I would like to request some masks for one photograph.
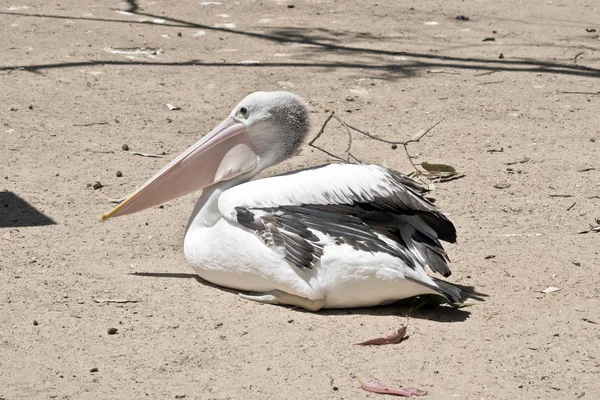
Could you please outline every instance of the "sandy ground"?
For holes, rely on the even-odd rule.
[[[578,234],[600,215],[599,33],[600,9],[594,1],[392,1],[365,2],[321,1],[183,1],[97,2],[92,6],[73,0],[43,3],[28,0],[0,1],[0,399],[277,399],[356,399],[381,397],[360,390],[359,380],[425,389],[430,399],[600,399],[600,277],[596,233]],[[244,301],[235,294],[197,281],[182,254],[184,228],[196,196],[188,196],[155,209],[101,224],[98,217],[112,207],[108,199],[123,197],[222,119],[241,98],[255,90],[294,90],[310,101],[315,133],[332,109],[349,123],[393,140],[402,140],[444,119],[422,142],[409,145],[415,160],[450,164],[467,176],[438,186],[432,194],[457,225],[459,242],[447,247],[453,261],[451,282],[474,287],[482,296],[471,307],[459,310],[441,307],[411,313],[408,342],[368,349],[353,343],[390,333],[403,324],[409,308],[403,305],[313,313]],[[412,169],[402,151],[356,137],[351,151],[360,159],[408,172]],[[328,157],[305,146],[301,154],[270,173],[327,162]],[[321,143],[332,151],[343,151],[344,133],[332,123]],[[134,151],[165,154],[164,159],[133,156]],[[98,299],[125,299],[131,303],[96,303]],[[540,293],[549,286],[561,288],[557,293]]]

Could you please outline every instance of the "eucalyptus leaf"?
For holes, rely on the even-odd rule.
[[[424,169],[431,173],[439,172],[450,173],[456,173],[456,169],[451,166],[444,164],[435,164],[426,162],[422,162],[421,165]]]

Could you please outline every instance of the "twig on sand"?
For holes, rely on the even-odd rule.
[[[107,125],[110,123],[106,122],[91,122],[93,123],[79,124],[75,124],[72,126],[79,127],[87,127],[97,125]]]
[[[156,154],[148,153],[136,152],[132,152],[128,154],[135,155],[144,157],[157,158],[163,158],[165,154]]]
[[[573,57],[573,61],[576,66],[577,64],[577,58],[584,54],[591,54],[591,52],[589,51],[582,51],[578,53]]]
[[[432,164],[424,162],[419,166],[413,162],[413,156],[409,153],[408,144],[418,142],[424,137],[433,129],[444,121],[443,119],[439,121],[429,128],[414,135],[411,139],[404,141],[394,141],[383,139],[355,127],[347,123],[337,116],[332,111],[331,114],[327,117],[318,133],[308,144],[335,159],[347,163],[353,163],[351,159],[361,164],[361,161],[351,153],[352,143],[352,133],[355,132],[367,137],[383,143],[390,144],[392,149],[396,150],[400,144],[403,148],[408,160],[415,171],[408,174],[409,177],[420,181],[423,185],[422,191],[431,191],[434,187],[433,182],[446,182],[464,177],[465,175],[457,172],[453,167],[443,164]],[[323,134],[327,125],[333,119],[337,120],[344,129],[348,138],[348,143],[344,152],[346,157],[345,159],[314,144]],[[430,182],[424,182],[421,177],[427,178]]]
[[[490,75],[501,71],[499,70],[494,70],[486,72],[482,73],[473,75],[476,76],[476,77]]]
[[[352,158],[358,162],[361,162],[357,158],[350,153],[352,145],[352,130],[374,140],[392,145],[394,149],[399,145],[403,146],[405,152],[409,161],[418,174],[422,174],[422,171],[420,171],[413,161],[408,149],[408,144],[418,142],[432,130],[444,121],[443,119],[439,121],[422,133],[419,133],[408,140],[404,141],[392,141],[380,138],[359,129],[347,123],[335,115],[333,111],[325,121],[317,134],[308,144],[313,147],[338,160],[348,163],[350,163],[350,158]],[[332,119],[337,120],[344,128],[348,136],[348,144],[344,153],[348,154],[346,160],[314,144],[323,134],[327,125]]]

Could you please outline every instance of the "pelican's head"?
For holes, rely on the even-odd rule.
[[[303,100],[293,93],[285,92],[255,92],[243,99],[232,111],[230,118],[244,125],[248,136],[256,147],[259,162],[260,170],[272,165],[276,164],[293,155],[296,150],[308,132],[309,128],[309,115],[307,107]]]
[[[218,183],[242,176],[249,179],[264,169],[280,162],[293,155],[309,130],[309,114],[306,104],[297,95],[287,92],[256,92],[247,96],[235,107],[227,118],[199,141],[178,156],[111,211],[103,215],[102,219],[134,213],[161,204],[197,190],[203,189]]]

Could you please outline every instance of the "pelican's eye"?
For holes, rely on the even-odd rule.
[[[237,114],[238,114],[238,116],[243,118],[246,119],[247,119],[249,115],[249,111],[247,107],[240,107]]]

